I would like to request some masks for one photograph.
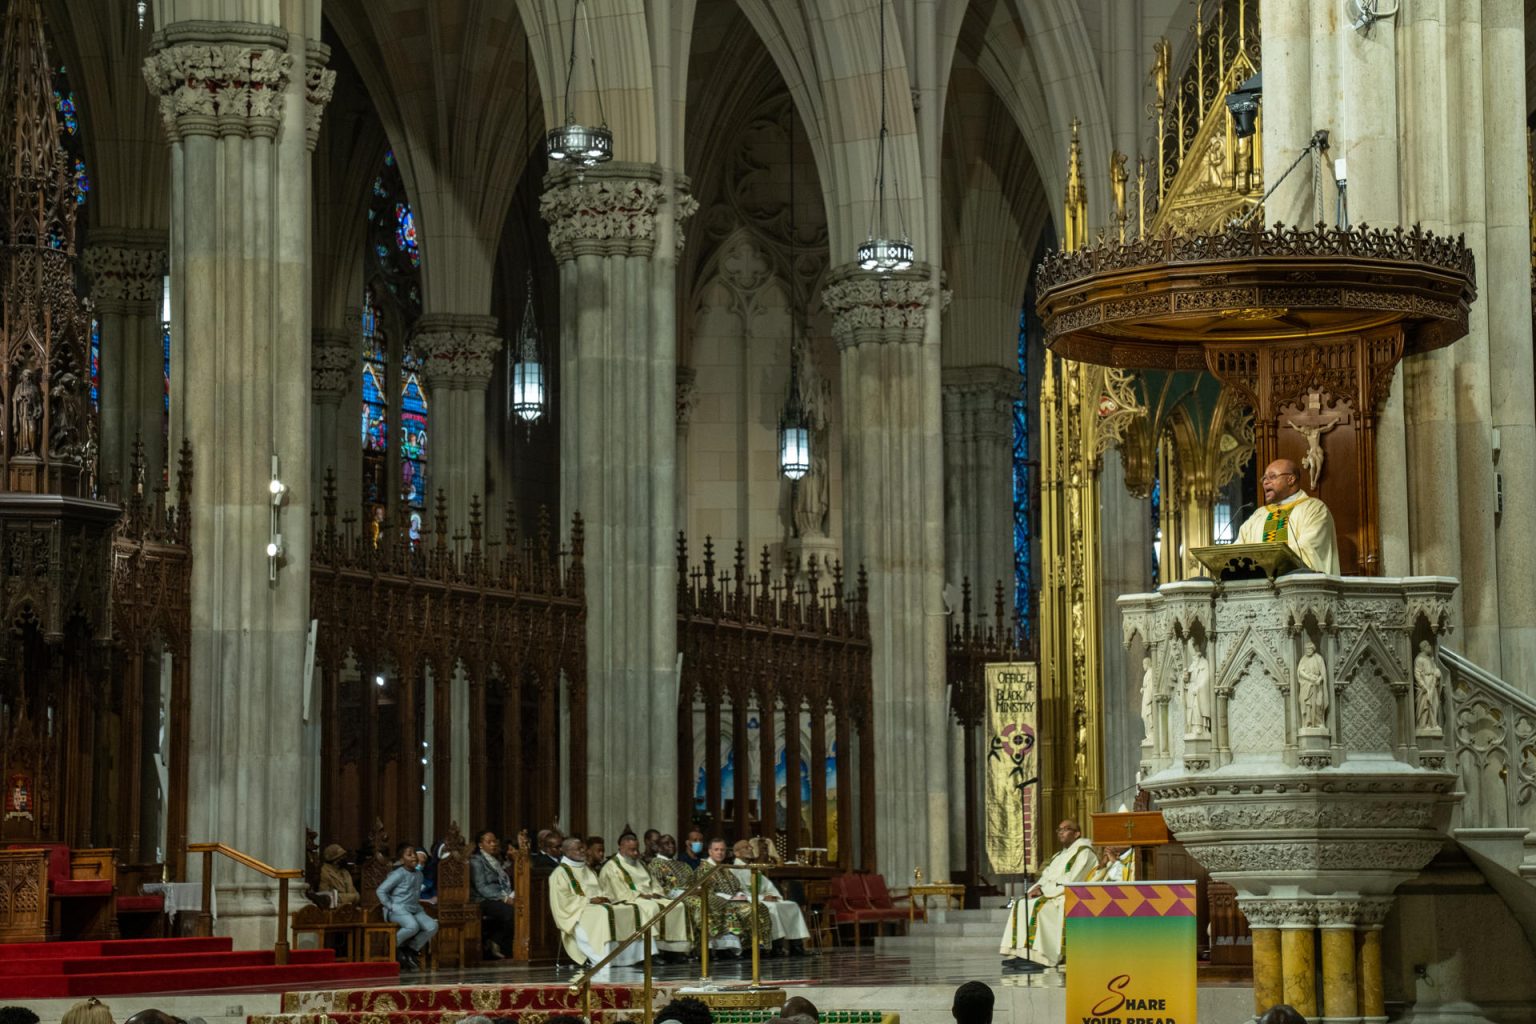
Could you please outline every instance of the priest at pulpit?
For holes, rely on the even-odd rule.
[[[1265,502],[1241,526],[1237,540],[1238,544],[1283,543],[1311,570],[1333,575],[1340,575],[1340,565],[1333,518],[1326,505],[1301,489],[1298,467],[1291,459],[1278,459],[1269,464],[1261,479]]]

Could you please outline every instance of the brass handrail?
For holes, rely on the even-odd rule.
[[[584,1015],[588,1021],[592,1021],[591,990],[593,976],[608,965],[634,942],[643,938],[643,1024],[653,1024],[652,998],[654,990],[652,967],[651,929],[676,907],[701,888],[717,871],[738,866],[719,863],[698,872],[690,884],[600,960],[571,982],[567,991],[582,997]],[[752,905],[752,986],[760,988],[760,941],[757,909],[760,904],[757,880],[763,870],[758,864],[742,865],[751,872],[750,901]],[[709,892],[704,892],[701,897],[699,938],[700,946],[700,982],[709,981]]]
[[[303,871],[298,869],[276,869],[237,849],[218,842],[187,844],[187,853],[203,853],[201,916],[211,924],[213,857],[216,853],[279,882],[277,939],[274,945],[275,964],[284,965],[288,962],[289,946],[287,939],[288,920],[288,880],[303,878]]]

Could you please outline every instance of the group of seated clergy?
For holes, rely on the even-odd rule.
[[[577,963],[597,962],[649,921],[663,914],[651,933],[660,960],[671,962],[697,956],[706,931],[710,949],[727,958],[740,956],[753,939],[755,906],[758,941],[775,955],[804,955],[809,932],[799,906],[785,899],[769,878],[750,869],[754,851],[749,840],[738,841],[728,862],[726,840],[716,837],[706,845],[691,833],[688,853],[679,857],[675,837],[648,831],[645,852],[635,834],[627,829],[618,839],[616,856],[595,864],[589,854],[589,842],[575,836],[561,840],[559,858],[548,878],[551,911],[566,953]],[[618,967],[633,964],[643,958],[643,942],[635,942],[611,962]],[[700,890],[673,904],[703,876],[707,878]],[[756,884],[757,900],[754,905],[750,887]]]

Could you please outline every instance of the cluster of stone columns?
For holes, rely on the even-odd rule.
[[[1279,1003],[1288,1003],[1309,1019],[1360,1023],[1386,1021],[1381,954],[1382,926],[1392,901],[1390,896],[1355,896],[1279,899],[1251,898],[1238,901],[1252,931],[1255,1014]]]
[[[310,434],[310,149],[333,77],[323,67],[318,4],[284,5],[267,23],[183,20],[157,6],[158,27],[144,77],[158,98],[172,157],[171,254],[174,377],[182,382],[172,409],[171,444],[190,439],[195,446],[192,507],[191,662],[189,840],[223,842],[267,863],[284,866],[302,862],[302,822],[293,799],[302,789],[303,663],[308,621]],[[273,887],[267,880],[227,864],[219,869],[221,926],[246,944],[270,943],[276,925]],[[274,457],[288,491],[277,512],[284,545],[274,581],[266,549],[274,514],[270,484]]]

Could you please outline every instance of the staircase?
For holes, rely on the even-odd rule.
[[[15,999],[30,999],[227,990],[253,991],[257,989],[398,978],[398,966],[392,963],[357,964],[338,962],[331,950],[293,951],[286,965],[277,965],[272,950],[235,952],[229,937],[6,944],[0,947],[0,1003]]]
[[[1007,897],[982,897],[981,909],[943,910],[930,908],[927,921],[916,920],[906,935],[878,936],[873,940],[877,950],[898,955],[910,952],[921,952],[947,958],[974,957],[979,964],[997,961],[1000,940],[1008,918]]]

